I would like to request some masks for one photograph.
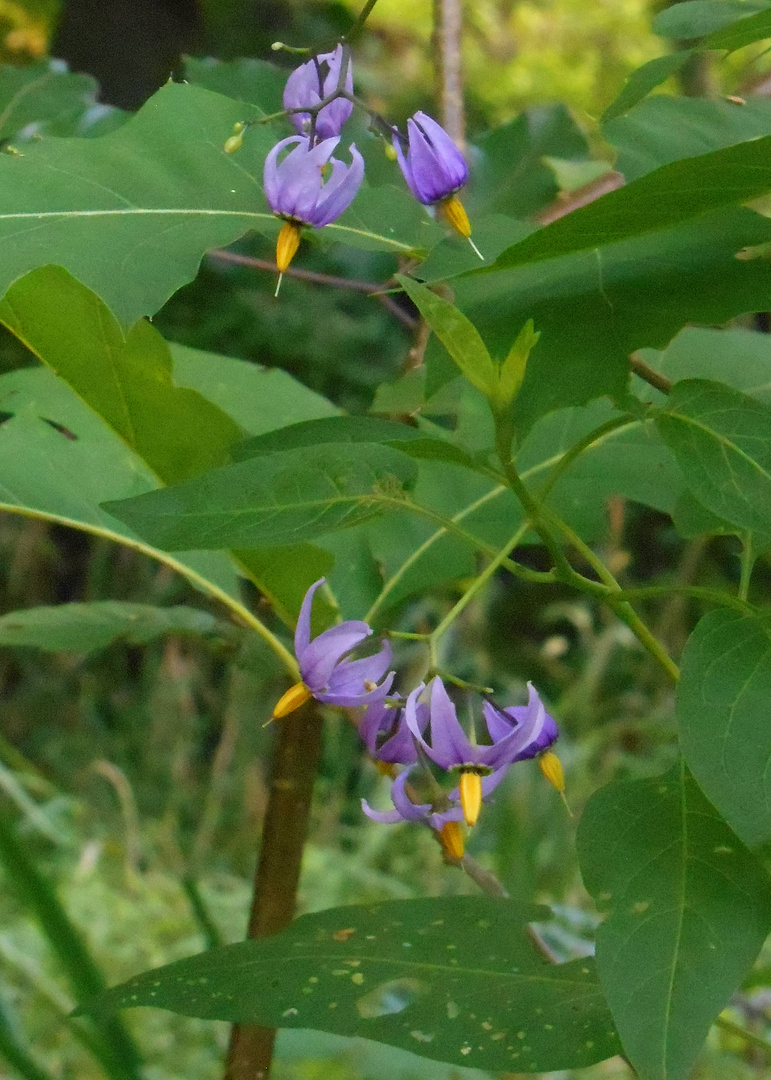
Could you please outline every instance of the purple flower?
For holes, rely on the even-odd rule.
[[[385,824],[394,824],[404,820],[426,822],[437,831],[441,831],[444,825],[449,822],[460,822],[463,818],[463,811],[456,805],[437,813],[430,804],[415,804],[410,799],[404,789],[410,774],[406,771],[400,774],[393,783],[391,793],[394,810],[382,812],[372,809],[366,800],[362,799],[362,810],[372,820]]]
[[[468,167],[463,154],[443,128],[429,116],[419,111],[408,122],[408,148],[405,156],[400,136],[393,136],[393,143],[402,173],[413,195],[423,204],[434,204],[449,197],[466,184],[468,177]]]
[[[381,703],[388,694],[395,672],[386,673],[391,661],[391,646],[385,641],[379,653],[357,660],[348,660],[347,656],[354,648],[372,634],[371,628],[363,621],[349,620],[325,630],[311,641],[311,609],[315,591],[326,581],[322,577],[309,588],[304,598],[299,615],[295,635],[295,651],[302,680],[286,692],[274,708],[273,717],[277,719],[287,715],[313,696],[318,701],[344,707],[366,706]]]
[[[538,694],[532,684],[528,683],[529,700],[527,706],[515,706],[500,710],[487,700],[483,704],[483,710],[489,733],[493,741],[511,739],[510,746],[515,754],[511,761],[520,761],[530,759],[549,749],[559,736],[559,730],[553,718],[547,714]]]
[[[369,706],[359,722],[359,734],[373,757],[385,763],[411,765],[417,761],[417,749],[411,733],[406,724],[403,707],[389,706],[385,701]],[[417,704],[417,721],[421,731],[425,729],[429,719],[427,705]]]
[[[296,69],[289,77],[284,90],[283,103],[286,110],[316,105],[324,98],[330,96],[338,87],[343,56],[343,48],[339,44],[335,51],[318,55]],[[323,140],[339,136],[342,126],[352,113],[353,103],[341,97],[322,108],[316,117],[315,133],[317,139]],[[309,135],[312,129],[310,113],[292,113],[288,118],[300,135]],[[345,79],[344,89],[349,93],[353,93],[353,81],[351,64],[349,59]]]
[[[467,824],[474,825],[478,817],[484,795],[484,778],[488,773],[502,774],[511,763],[532,757],[548,748],[558,737],[558,727],[545,710],[533,686],[529,684],[529,705],[502,711],[486,702],[484,708],[484,714],[491,743],[482,746],[469,740],[458,721],[454,705],[448,696],[440,678],[436,677],[431,684],[430,713],[429,719],[431,744],[425,740],[418,724],[417,698],[424,687],[419,687],[408,697],[405,707],[405,721],[417,743],[430,758],[443,769],[459,769],[461,774],[459,793]]]
[[[273,212],[295,224],[301,224],[320,228],[332,222],[346,210],[356,195],[364,177],[364,161],[354,145],[349,146],[353,164],[347,165],[331,156],[340,141],[338,137],[327,139],[312,147],[309,138],[297,135],[286,138],[273,147],[266,159],[264,170],[264,189],[267,200]],[[290,145],[294,147],[279,164],[278,155]],[[328,162],[331,166],[331,174],[325,181],[324,172]]]

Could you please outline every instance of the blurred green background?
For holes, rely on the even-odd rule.
[[[0,649],[0,799],[5,817],[18,823],[26,852],[55,885],[73,921],[84,932],[109,982],[201,949],[216,933],[226,942],[243,937],[266,797],[272,732],[263,725],[285,683],[268,651],[237,652],[225,637],[205,642],[174,636],[144,648],[118,643],[93,656]],[[628,633],[605,612],[565,591],[514,583],[500,579],[466,612],[446,641],[445,667],[513,696],[532,678],[563,726],[562,754],[576,811],[595,788],[612,777],[649,775],[663,769],[672,757],[672,692]],[[19,66],[50,54],[99,79],[105,103],[135,109],[182,64],[181,55],[271,58],[270,43],[311,44],[342,33],[359,7],[355,0],[109,0],[0,0],[0,60]],[[386,308],[359,294],[288,280],[277,306],[270,275],[208,261],[196,281],[171,300],[154,322],[172,340],[288,370],[306,385],[355,413],[370,409],[377,388],[408,367],[411,334]],[[571,112],[570,130],[586,137],[599,157],[595,120],[634,68],[671,47],[649,30],[654,7],[645,0],[466,0],[463,49],[469,138],[522,113],[563,102]],[[330,711],[301,888],[301,911],[367,900],[474,891],[457,870],[446,868],[427,829],[376,826],[360,814],[361,797],[386,807],[388,784],[365,759],[347,720]],[[572,821],[533,763],[515,769],[470,840],[470,851],[498,874],[515,898],[552,903],[559,914],[549,938],[562,956],[588,951],[595,921],[576,870]],[[208,606],[182,579],[129,550],[43,523],[0,515],[0,613],[41,604],[100,599]],[[57,961],[7,879],[0,895],[0,1026],[15,1030],[53,1077],[89,1080],[103,1075],[64,1021],[72,1005]],[[358,88],[371,104],[399,122],[418,107],[435,112],[431,0],[380,0],[355,53]],[[738,580],[738,545],[728,538],[683,543],[664,516],[621,504],[611,506],[604,555],[627,584],[687,580],[715,583]],[[278,1078],[445,1077],[453,1070],[382,1047],[356,1046],[328,1036],[287,1033],[279,1039]],[[209,1080],[220,1075],[227,1029],[158,1012],[128,1017],[148,1063],[147,1080]],[[308,250],[304,268],[372,281],[387,278],[392,264],[381,255],[336,248]],[[722,1034],[700,1066],[710,1078],[762,1075],[764,1060]],[[648,609],[649,622],[676,652],[699,616],[691,603],[673,600]],[[440,618],[454,598],[448,590],[409,603],[409,623]],[[757,74],[765,63],[745,53],[720,75],[732,89]],[[34,362],[3,336],[0,363],[4,370]],[[766,1002],[748,995],[736,1008],[765,1023]],[[627,1075],[622,1061],[596,1067],[597,1076]],[[755,587],[768,589],[771,573],[762,565]],[[267,258],[263,244],[249,241],[242,249]]]

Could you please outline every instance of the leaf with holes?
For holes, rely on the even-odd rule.
[[[661,435],[677,459],[689,488],[700,502],[714,514],[742,528],[765,534],[771,534],[771,408],[724,384],[708,380],[692,379],[675,384],[656,422]]]
[[[771,728],[767,719],[771,695],[771,618],[721,609],[704,616],[690,636],[682,658],[682,672],[677,694],[677,714],[683,755],[701,787],[746,844],[755,845],[771,839]]]
[[[588,803],[579,828],[578,847],[583,882],[607,917],[596,934],[597,971],[627,1054],[642,1080],[685,1080],[712,1023],[753,962],[771,926],[771,882],[762,867],[712,807],[683,765],[679,764],[663,777],[611,784],[599,790]]]
[[[614,1055],[620,1048],[590,960],[576,960],[554,967],[533,947],[526,924],[549,917],[545,908],[522,908],[508,902],[472,897],[454,897],[343,907],[302,916],[279,936],[221,947],[139,976],[84,1005],[93,1014],[141,1005],[160,1007],[189,1016],[281,1027],[313,1028],[385,1042],[437,1060],[496,1071],[528,1072],[582,1067]]]

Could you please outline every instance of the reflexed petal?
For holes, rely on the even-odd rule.
[[[312,584],[306,593],[302,603],[296,627],[294,642],[295,648],[295,654],[298,660],[310,643],[311,621],[311,612],[314,595],[318,588],[327,580],[323,577]]]
[[[353,163],[349,166],[332,158],[333,175],[323,188],[314,213],[316,227],[321,227],[332,222],[346,210],[358,192],[364,177],[364,161],[354,144],[349,147]]]
[[[327,163],[339,141],[337,137],[319,143],[309,150],[309,141],[305,139],[305,145],[297,147],[282,163],[279,169],[281,212],[310,225],[316,225],[316,207],[322,192],[322,168]]]
[[[473,764],[478,763],[480,748],[472,746],[457,719],[455,708],[444,687],[442,680],[437,675],[431,684],[430,719],[431,747],[426,747],[426,751],[431,758],[445,770],[464,763]]]
[[[291,145],[296,146],[306,140],[299,136],[291,136],[282,140],[273,147],[266,157],[264,168],[264,189],[267,201],[274,212],[278,212],[277,208],[280,198],[280,188],[281,184],[277,159],[282,150]]]
[[[380,651],[376,654],[353,661],[342,661],[337,666],[330,677],[329,686],[330,691],[348,694],[352,693],[359,694],[365,692],[365,682],[378,683],[385,674],[391,662],[392,654],[390,644],[386,641]]]
[[[397,722],[400,716],[401,710],[388,708],[383,702],[367,707],[358,724],[359,735],[370,753],[374,756],[377,750],[378,737],[382,731],[390,731]]]
[[[404,820],[398,810],[386,811],[379,811],[372,809],[366,800],[362,799],[360,804],[365,815],[376,822],[384,824],[395,824]]]
[[[391,797],[395,807],[405,820],[416,820],[427,816],[432,812],[431,804],[415,804],[409,798],[405,790],[405,786],[410,775],[406,770],[397,777],[392,786]]]
[[[304,648],[301,653],[296,654],[303,681],[317,697],[317,691],[327,688],[332,673],[339,660],[373,632],[364,621],[350,620],[324,631]]]
[[[381,685],[369,692],[353,693],[338,692],[328,689],[315,691],[313,695],[318,701],[342,707],[366,707],[383,701],[388,694],[395,675],[392,671],[386,678]]]
[[[528,682],[529,698],[528,706],[522,707],[512,707],[505,710],[497,710],[489,703],[485,701],[483,708],[489,731],[493,736],[493,729],[498,730],[504,721],[500,718],[500,713],[516,722],[516,727],[509,734],[497,739],[493,746],[484,748],[482,762],[493,768],[531,758],[550,746],[557,738],[559,733],[556,723],[547,713],[534,687]]]

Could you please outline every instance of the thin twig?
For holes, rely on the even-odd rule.
[[[389,295],[383,291],[389,288],[389,283],[374,283],[306,270],[290,266],[283,272],[284,276],[292,277],[312,283],[342,290],[354,291],[375,298],[407,328],[412,330],[416,323],[415,318],[406,311]],[[219,261],[247,267],[251,269],[268,272],[274,275],[278,273],[278,268],[275,262],[221,249],[216,249],[208,253],[209,257]]]
[[[673,382],[641,360],[635,353],[630,356],[630,367],[633,372],[656,389],[665,394],[669,394],[674,384]]]
[[[625,185],[625,178],[622,173],[611,170],[596,179],[567,195],[563,194],[536,215],[534,219],[543,225],[547,225],[595,201],[601,197]]]

